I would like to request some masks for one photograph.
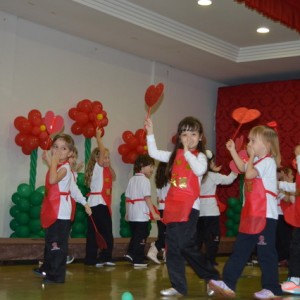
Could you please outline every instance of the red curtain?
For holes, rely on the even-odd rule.
[[[278,21],[287,26],[300,32],[300,0],[236,0],[238,2],[243,3],[248,7],[257,11],[267,17],[275,21]]]
[[[237,86],[220,88],[218,91],[218,99],[216,111],[216,154],[217,164],[223,166],[222,172],[226,173],[230,173],[229,164],[231,158],[225,146],[226,142],[233,134],[238,126],[238,124],[231,116],[231,112],[238,107],[245,107],[253,109],[257,109],[261,112],[261,116],[257,119],[249,123],[242,126],[238,136],[243,135],[246,144],[249,130],[254,126],[261,124],[265,124],[271,121],[276,121],[278,125],[278,131],[280,142],[280,147],[282,158],[282,165],[290,165],[294,157],[294,147],[300,143],[300,80],[291,80],[289,81],[284,81],[253,84],[246,84]],[[239,198],[239,184],[238,180],[232,186],[218,187],[218,194],[221,200],[226,202],[229,197],[235,197]],[[224,234],[224,227],[221,233]]]

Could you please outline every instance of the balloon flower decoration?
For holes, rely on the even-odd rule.
[[[76,135],[84,135],[85,138],[91,138],[95,135],[97,126],[98,127],[102,128],[102,135],[104,135],[104,129],[103,127],[107,126],[108,122],[107,113],[103,109],[101,102],[97,101],[92,101],[88,99],[84,99],[78,103],[76,107],[70,109],[68,114],[71,119],[75,121],[71,127],[72,133]]]
[[[51,145],[49,141],[51,135],[57,133],[63,129],[63,118],[59,116],[55,116],[53,112],[50,111],[46,113],[45,117],[42,116],[39,110],[33,109],[28,114],[28,118],[21,116],[16,117],[14,121],[14,126],[19,132],[15,138],[15,143],[22,148],[22,152],[26,155],[30,155],[33,151],[39,147],[44,150],[48,150]]]
[[[124,163],[133,164],[135,161],[138,155],[147,153],[146,137],[144,129],[139,129],[134,133],[128,130],[123,132],[122,136],[124,143],[119,146],[118,149],[119,154],[122,156],[122,160]]]
[[[155,86],[156,85],[150,85],[147,89],[145,93],[145,102],[148,107],[147,117],[149,117],[151,112],[152,107],[159,101],[162,95],[164,90],[164,86],[163,83],[160,83]]]

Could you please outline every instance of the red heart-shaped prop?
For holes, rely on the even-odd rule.
[[[145,101],[147,105],[149,108],[155,105],[159,100],[164,90],[164,86],[163,83],[159,83],[157,86],[153,85],[149,86],[146,91],[145,94]]]
[[[232,160],[231,159],[229,166],[232,172],[239,174],[241,173],[237,167],[234,161]],[[245,162],[247,162],[249,158],[246,150],[243,150],[238,153],[241,159]]]
[[[56,117],[55,115],[52,111],[48,111],[45,115],[45,123],[47,130],[50,136],[51,135],[59,132],[63,129],[64,123],[64,121],[62,117],[58,115]]]
[[[232,118],[238,122],[238,123],[243,124],[253,121],[261,115],[260,111],[259,111],[255,109],[249,109],[245,107],[241,107],[236,109],[232,112]]]

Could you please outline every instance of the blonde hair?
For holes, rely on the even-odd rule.
[[[52,142],[52,146],[58,139],[64,140],[68,148],[71,152],[74,152],[75,146],[74,140],[73,139],[69,134],[61,133],[56,135],[55,135]]]
[[[91,180],[93,173],[94,167],[96,163],[97,162],[100,155],[100,151],[98,147],[95,147],[92,152],[89,160],[86,167],[85,174],[85,185],[88,187],[90,187]],[[104,151],[107,151],[109,154],[109,151],[106,147]]]
[[[275,160],[277,165],[277,167],[279,167],[281,162],[281,157],[279,144],[279,140],[278,136],[276,132],[273,128],[267,126],[261,125],[253,127],[250,131],[249,135],[262,137],[261,138],[263,142],[269,149],[270,153]]]

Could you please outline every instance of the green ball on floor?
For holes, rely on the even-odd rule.
[[[122,296],[121,300],[134,300],[133,295],[129,292],[124,292],[122,295]]]

